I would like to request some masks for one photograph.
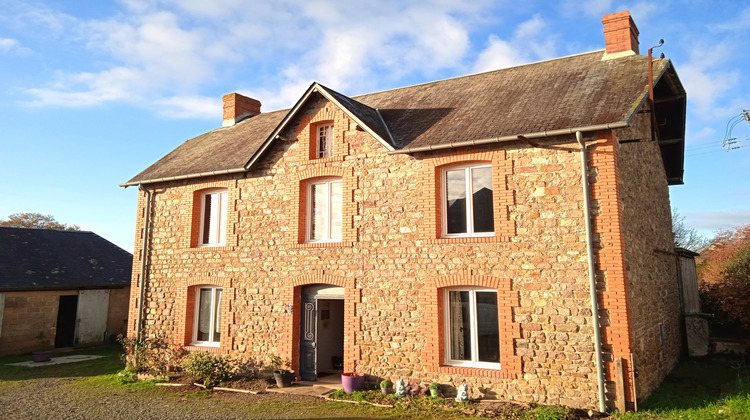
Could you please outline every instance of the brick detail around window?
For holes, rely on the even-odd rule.
[[[428,243],[462,243],[506,241],[516,234],[514,221],[509,219],[509,206],[514,205],[514,192],[508,188],[507,181],[513,170],[513,161],[506,158],[506,152],[502,150],[475,152],[468,150],[457,150],[449,154],[424,159],[424,166],[419,175],[420,179],[420,184],[424,186],[420,200],[420,208],[424,209],[425,218],[423,226],[420,230],[422,238]],[[492,170],[494,224],[494,237],[442,238],[442,215],[441,170],[448,166],[464,164],[473,162],[484,162],[491,163]]]
[[[216,247],[198,247],[201,218],[201,194],[207,190],[216,189],[227,189],[227,201],[226,240],[225,247],[236,247],[238,243],[237,226],[238,228],[238,219],[237,202],[240,197],[240,190],[237,186],[237,180],[210,181],[210,180],[205,182],[198,182],[186,186],[187,197],[192,199],[184,200],[180,203],[181,227],[185,230],[181,236],[181,242],[182,248],[197,251],[208,250],[206,251],[216,250]]]
[[[173,344],[179,346],[183,346],[188,350],[194,350],[227,353],[232,349],[233,339],[230,335],[230,325],[234,325],[234,314],[231,310],[230,303],[235,301],[235,291],[230,278],[206,275],[192,277],[182,282],[176,290],[177,296],[174,318],[183,322],[176,322],[176,327]],[[196,346],[189,346],[192,341],[195,304],[195,290],[196,286],[222,286],[221,321],[220,331],[221,335],[220,347]]]
[[[611,401],[615,400],[615,358],[623,358],[625,390],[625,401],[634,403],[633,388],[633,372],[630,363],[631,349],[633,349],[631,312],[629,306],[628,277],[625,265],[624,253],[625,243],[622,222],[620,179],[618,160],[619,147],[615,134],[611,131],[597,133],[598,140],[595,147],[591,147],[590,156],[591,167],[596,168],[596,182],[592,183],[593,206],[598,206],[598,211],[593,219],[594,229],[599,238],[599,245],[596,252],[598,282],[607,284],[604,290],[599,292],[600,312],[606,312],[609,322],[602,327],[602,339],[605,350],[611,347],[611,355],[605,354],[605,379],[609,382],[608,391],[612,390],[607,399]]]
[[[354,371],[356,367],[356,362],[361,359],[361,350],[357,344],[356,337],[361,330],[361,317],[356,315],[357,306],[361,303],[361,290],[356,288],[354,279],[335,276],[325,275],[323,271],[319,271],[312,274],[285,280],[285,285],[280,292],[280,299],[284,305],[291,305],[292,311],[288,313],[283,321],[283,340],[277,348],[283,359],[292,361],[292,370],[299,371],[300,323],[301,294],[303,286],[317,284],[324,284],[341,287],[345,289],[344,310],[344,371]]]
[[[422,362],[426,367],[428,371],[444,374],[515,379],[522,373],[522,358],[516,354],[514,340],[521,337],[520,324],[513,322],[513,308],[518,307],[520,303],[519,292],[512,290],[512,280],[508,279],[473,275],[467,271],[460,275],[427,279],[424,287],[420,293],[420,299],[425,309],[422,328],[426,332],[427,342],[422,353]],[[484,287],[497,290],[498,298],[498,318],[500,333],[500,346],[501,370],[457,366],[449,366],[444,364],[445,358],[443,288],[465,286]]]
[[[348,145],[345,141],[345,132],[349,130],[349,119],[344,112],[330,102],[326,102],[325,106],[319,109],[314,114],[302,116],[300,123],[297,129],[297,137],[299,140],[299,154],[302,159],[306,159],[320,163],[325,163],[341,161],[349,154]],[[316,152],[317,148],[317,128],[321,125],[327,125],[332,123],[333,127],[332,137],[333,145],[332,156],[327,158],[317,158]]]
[[[287,235],[288,242],[294,247],[331,247],[350,246],[357,241],[357,232],[354,228],[354,217],[357,213],[357,204],[354,199],[354,192],[357,188],[357,180],[351,168],[339,167],[333,167],[325,165],[309,165],[296,174],[297,187],[291,189],[291,203],[299,203],[295,206],[288,206],[287,212],[290,225]],[[307,185],[310,181],[328,177],[342,178],[342,242],[305,243],[306,237],[307,205]]]

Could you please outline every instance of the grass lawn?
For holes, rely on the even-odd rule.
[[[398,406],[392,409],[345,403],[324,402],[317,398],[270,394],[250,395],[156,386],[153,382],[124,383],[116,373],[123,369],[118,345],[76,351],[70,354],[94,354],[104,356],[100,359],[66,364],[31,368],[11,366],[7,363],[30,360],[30,355],[0,358],[0,411],[14,414],[6,418],[50,418],[63,411],[71,418],[177,418],[280,418],[291,419],[314,418],[419,418],[468,419],[465,413],[444,411],[428,399],[424,402]],[[672,419],[750,419],[750,370],[742,360],[707,359],[682,362],[636,413],[613,414],[613,420]],[[510,419],[569,419],[570,413],[561,407],[540,406],[531,411],[507,412]],[[48,401],[38,396],[48,394]]]

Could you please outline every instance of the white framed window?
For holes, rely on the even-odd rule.
[[[442,190],[442,233],[444,237],[479,236],[494,236],[493,188],[492,181],[492,168],[490,164],[465,165],[451,166],[442,170],[441,176]]]
[[[333,129],[333,125],[319,125],[316,129],[316,156],[319,158],[327,158],[333,156],[333,142],[334,136]]]
[[[193,329],[193,345],[210,346],[219,346],[221,335],[221,318],[222,288],[215,286],[201,286],[196,288]]]
[[[306,238],[306,242],[340,242],[342,238],[342,178],[326,178],[313,181],[307,183]]]
[[[444,289],[445,327],[445,363],[451,365],[480,367],[494,369],[500,369],[500,357],[498,307],[497,291],[493,289],[466,287]]]
[[[227,196],[227,190],[211,190],[201,194],[201,213],[199,239],[198,246],[223,246],[226,241]]]

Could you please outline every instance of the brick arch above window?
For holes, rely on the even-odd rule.
[[[503,378],[515,378],[522,373],[521,357],[516,355],[514,340],[521,337],[520,325],[513,322],[513,308],[520,306],[519,292],[512,290],[512,279],[475,275],[467,271],[456,275],[441,277],[430,277],[425,282],[425,286],[420,293],[420,301],[425,309],[422,328],[426,334],[426,345],[422,353],[422,361],[429,371],[448,374]],[[445,290],[454,287],[476,287],[497,290],[498,322],[500,338],[499,346],[501,358],[501,369],[489,369],[474,367],[446,365],[445,323],[443,295]]]
[[[300,123],[297,128],[297,138],[300,140],[299,147],[300,158],[310,163],[321,164],[343,160],[348,152],[348,148],[345,141],[346,132],[350,130],[350,120],[345,113],[330,102],[326,102],[325,105],[318,109],[313,114],[303,115],[300,119]],[[316,154],[316,145],[317,135],[316,128],[327,124],[333,126],[333,153],[330,157],[318,158]]]
[[[237,246],[237,232],[238,214],[236,206],[241,195],[236,180],[213,180],[188,185],[184,187],[185,193],[180,200],[181,233],[180,242],[182,249],[191,249],[197,251],[203,251],[212,249],[199,247],[199,237],[201,229],[201,198],[206,191],[226,189],[227,193],[227,208],[225,224],[226,234],[224,246],[229,247]]]
[[[425,217],[423,225],[420,229],[420,236],[428,243],[461,243],[507,241],[516,234],[515,229],[515,223],[509,218],[509,207],[514,204],[514,196],[513,191],[508,189],[507,177],[511,175],[513,170],[513,160],[506,159],[506,150],[473,151],[459,150],[449,154],[424,158],[424,168],[420,171],[420,184],[424,186],[422,198],[423,213]],[[493,205],[494,235],[477,237],[444,237],[442,203],[443,197],[442,188],[443,184],[442,174],[445,169],[454,166],[468,165],[475,163],[489,163],[492,169]]]

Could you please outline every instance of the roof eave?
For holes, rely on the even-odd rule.
[[[151,179],[130,181],[118,185],[121,187],[136,186],[140,185],[171,181],[205,177],[245,172],[248,171],[244,168],[238,168],[206,172],[198,173]]]

